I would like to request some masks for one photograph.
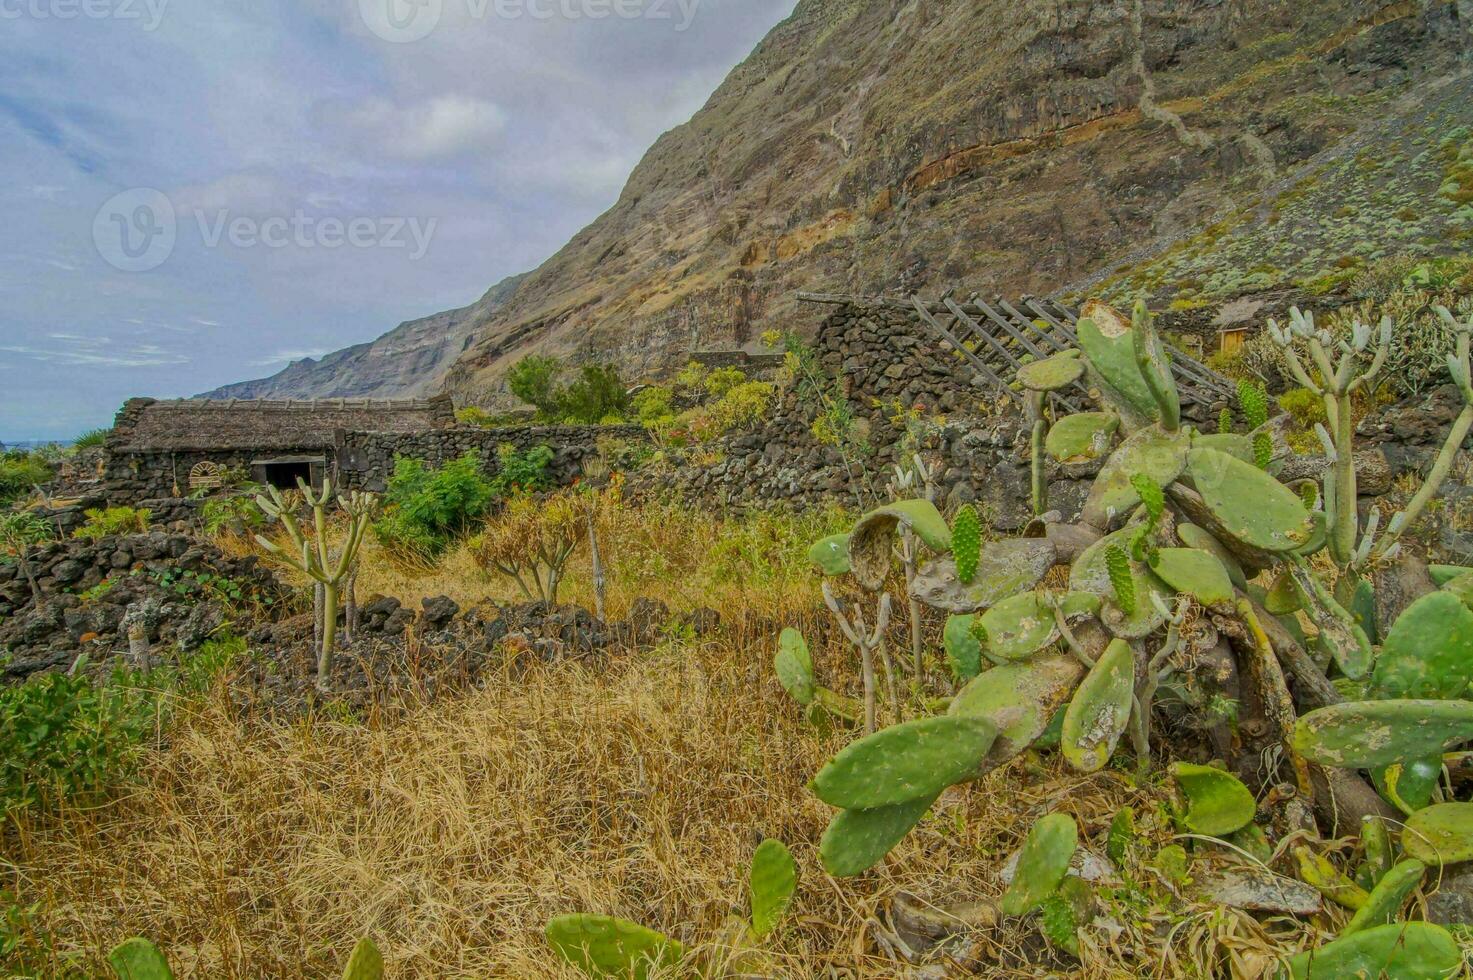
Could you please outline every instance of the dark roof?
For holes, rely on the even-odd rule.
[[[196,451],[272,451],[332,448],[336,431],[413,433],[454,425],[453,403],[448,395],[431,398],[396,400],[342,399],[269,401],[196,399],[169,401],[133,399],[120,410],[108,447],[111,452]]]

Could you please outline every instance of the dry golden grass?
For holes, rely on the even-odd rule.
[[[662,598],[677,610],[703,604],[722,611],[726,626],[709,642],[682,639],[601,665],[536,665],[461,697],[346,722],[324,716],[274,726],[234,709],[226,684],[185,710],[121,797],[103,806],[18,822],[3,842],[0,885],[40,908],[36,920],[59,956],[77,956],[84,976],[105,975],[101,957],[124,937],[146,934],[166,950],[181,978],[334,977],[358,935],[376,938],[395,978],[575,978],[554,959],[541,934],[547,919],[573,910],[614,914],[660,929],[707,953],[729,916],[746,914],[745,869],[757,842],[769,835],[790,844],[800,867],[799,891],[789,923],[768,945],[786,977],[889,977],[917,975],[889,955],[885,937],[889,898],[901,892],[938,906],[1001,895],[1000,867],[1039,816],[1062,808],[1097,842],[1120,805],[1134,802],[1147,836],[1163,844],[1171,833],[1155,815],[1154,792],[1111,770],[1081,779],[1027,756],[978,785],[950,792],[879,870],[839,882],[822,871],[816,848],[831,813],[804,784],[850,735],[823,736],[805,722],[771,675],[776,624],[803,624],[824,680],[853,693],[852,656],[822,631],[817,587],[800,556],[816,525],[781,517],[727,525],[674,509],[626,510],[609,535],[615,613],[641,594]],[[1211,977],[1228,957],[1263,965],[1275,947],[1259,923],[1230,909],[1173,914],[1146,902],[1113,938],[1096,930],[1084,938],[1082,966],[1051,959],[1031,920],[1012,920],[975,936],[975,972],[982,976]],[[466,556],[457,554],[433,578],[402,578],[371,561],[365,589],[411,598],[444,592],[468,603],[486,595]],[[586,569],[579,569],[566,598],[586,601]]]

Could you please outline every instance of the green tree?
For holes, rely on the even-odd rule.
[[[508,376],[508,385],[511,392],[523,401],[535,407],[544,415],[557,416],[561,392],[556,380],[562,371],[563,365],[558,358],[534,354],[523,358],[513,366]]]
[[[0,514],[0,547],[4,553],[16,560],[30,587],[35,602],[39,606],[42,595],[29,560],[32,549],[36,546],[52,539],[54,535],[52,525],[33,513],[24,510]]]
[[[568,386],[560,399],[560,416],[566,420],[586,424],[597,424],[610,417],[625,417],[631,408],[631,399],[616,366],[590,364],[582,367],[579,379]]]

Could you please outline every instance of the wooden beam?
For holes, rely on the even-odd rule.
[[[919,298],[914,297],[914,308],[924,322],[928,325],[962,355],[964,359],[996,387],[1000,393],[1012,400],[1015,395],[991,367],[975,354],[966,348],[959,339],[942,325],[926,307]]]

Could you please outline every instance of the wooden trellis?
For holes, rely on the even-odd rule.
[[[988,302],[976,294],[962,304],[948,295],[932,303],[915,296],[906,299],[835,294],[798,293],[799,301],[821,304],[890,309],[905,312],[959,354],[975,373],[974,382],[1003,398],[1018,399],[1010,381],[1022,365],[1078,346],[1076,312],[1052,300],[1024,297],[1016,306],[998,297]],[[1177,348],[1167,344],[1183,406],[1196,405],[1205,408],[1236,397],[1236,388],[1229,380]],[[1052,395],[1057,408],[1069,413],[1085,410],[1091,401],[1087,386],[1081,381]]]

